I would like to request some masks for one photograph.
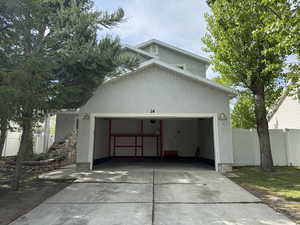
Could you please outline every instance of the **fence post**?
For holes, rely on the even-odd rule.
[[[7,133],[5,139],[4,147],[3,152],[3,157],[6,157],[7,145],[9,132],[7,130]]]
[[[44,135],[42,151],[44,153],[46,153],[48,149],[49,135],[49,119],[48,114],[46,117],[45,115],[44,130]]]

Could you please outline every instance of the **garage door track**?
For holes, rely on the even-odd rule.
[[[156,163],[144,163],[140,162],[130,163],[119,163],[109,162],[103,164],[92,172],[78,173],[67,171],[68,175],[76,178],[75,182],[14,222],[10,225],[121,225],[230,225],[296,225],[286,217],[276,212],[264,204],[257,198],[215,171],[198,163],[193,164],[160,162]]]

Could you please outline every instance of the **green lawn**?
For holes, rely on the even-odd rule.
[[[233,172],[237,177],[230,176],[229,178],[257,196],[259,197],[265,202],[275,209],[284,213],[291,217],[296,222],[300,223],[300,167],[275,167],[273,172],[269,173],[263,172],[260,168],[254,167],[241,167],[233,170]]]
[[[258,168],[254,167],[244,167],[240,168],[234,170],[234,173],[239,176],[237,177],[230,178],[234,181],[244,186],[244,185],[249,187],[254,188],[271,193],[275,194],[287,200],[292,201],[300,202],[300,167],[275,167],[274,172],[268,173],[264,172]]]

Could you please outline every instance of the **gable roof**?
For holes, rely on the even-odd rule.
[[[191,52],[185,50],[174,46],[156,39],[151,39],[151,40],[144,42],[135,46],[136,48],[140,49],[148,46],[152,44],[155,44],[172,50],[177,52],[195,59],[201,62],[206,64],[210,64],[209,59],[195,54]]]
[[[292,83],[292,81],[290,80],[287,85],[284,89],[281,96],[273,108],[272,108],[267,117],[268,117],[268,121],[270,121],[279,109],[282,104],[286,98],[287,97],[289,96],[289,88],[288,88]]]
[[[278,101],[276,105],[274,107],[270,112],[268,116],[268,121],[270,121],[276,113],[288,95],[288,93],[286,90]]]
[[[289,95],[289,91],[288,87],[290,84],[289,82],[287,87],[285,87],[285,90],[284,88],[283,92],[281,96],[275,105],[271,110],[267,116],[268,121],[270,121],[279,109],[282,104],[284,101]]]
[[[153,59],[147,61],[143,63],[136,69],[127,73],[126,73],[114,78],[112,78],[104,82],[104,84],[114,82],[116,82],[120,80],[128,78],[128,77],[149,67],[155,65],[161,68],[166,69],[177,74],[179,74],[184,77],[194,81],[194,82],[198,82],[205,85],[222,91],[228,94],[229,94],[229,96],[233,97],[236,95],[236,91],[233,89],[229,87],[224,86],[215,82],[199,76],[195,76],[195,75],[189,72],[176,67],[160,61],[155,59]]]
[[[141,55],[145,56],[151,59],[156,58],[158,57],[156,56],[155,56],[147,52],[142,50],[128,45],[125,45],[124,44],[123,49],[127,49],[137,53]]]

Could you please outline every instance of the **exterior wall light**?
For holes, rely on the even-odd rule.
[[[227,120],[227,117],[225,113],[220,113],[218,117],[218,119],[223,121]]]
[[[85,120],[89,120],[90,118],[90,117],[89,113],[85,113],[84,115],[83,113],[82,119]]]

